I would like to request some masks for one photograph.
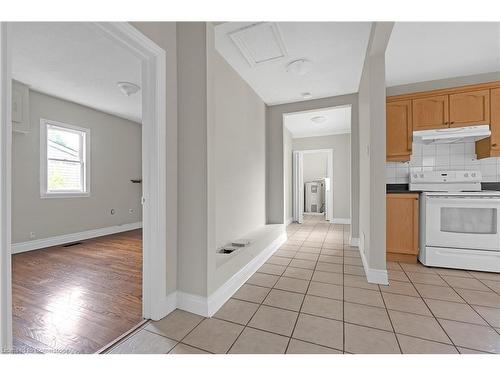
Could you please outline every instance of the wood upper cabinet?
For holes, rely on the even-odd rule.
[[[386,161],[405,161],[410,160],[410,158],[412,147],[412,135],[413,129],[412,125],[411,104],[411,100],[406,100],[402,101],[399,101],[387,103],[386,110]]]
[[[443,128],[449,127],[449,99],[448,95],[438,95],[429,97],[413,99],[412,102],[412,110],[413,130],[417,131],[420,130],[425,130]]]
[[[491,136],[485,139],[476,142],[476,154],[478,159],[486,158],[491,157],[500,157],[500,88],[494,88],[490,90],[490,124]]]
[[[478,91],[471,91],[454,94],[449,94],[449,114],[450,127],[460,127],[473,125],[490,124],[490,90],[480,90]]]
[[[419,195],[415,193],[399,193],[395,194],[387,194],[386,197],[386,257],[388,261],[396,261],[416,263],[419,249],[419,243],[418,239],[419,233]]]

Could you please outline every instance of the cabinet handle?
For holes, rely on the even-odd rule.
[[[450,124],[454,124],[456,122],[453,121],[451,122],[450,123]]]
[[[495,143],[490,146],[494,147],[497,147],[497,143]]]

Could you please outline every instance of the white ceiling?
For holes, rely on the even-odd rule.
[[[32,89],[138,122],[141,122],[141,92],[127,98],[116,86],[117,81],[129,81],[141,86],[141,69],[140,60],[123,48],[114,43],[98,30],[97,26],[86,23],[64,23],[48,22],[46,23],[13,23],[13,55],[12,72],[13,78],[30,86]]]
[[[241,51],[231,34],[255,23],[248,22],[227,22],[215,26],[215,45],[217,50],[266,103],[270,105],[305,100],[300,93],[310,92],[313,99],[357,92],[371,27],[371,22],[275,22],[283,43],[269,32],[265,32],[261,29],[243,42],[248,49]],[[309,73],[298,75],[286,71],[286,65],[292,61],[304,58],[311,62]],[[244,57],[250,53],[257,60],[266,61],[253,65]],[[280,58],[281,47],[284,47],[284,56]],[[277,59],[268,59],[275,55]]]
[[[292,134],[292,138],[297,138],[319,136],[332,135],[350,133],[351,131],[351,106],[341,106],[339,107],[328,108],[319,110],[299,112],[287,114],[284,117],[284,125]],[[321,123],[314,123],[311,119],[317,116],[324,116],[327,120]]]
[[[500,71],[500,23],[450,22],[397,22],[393,29],[386,53],[386,83],[388,87],[404,84],[491,72]]]

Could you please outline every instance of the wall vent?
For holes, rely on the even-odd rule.
[[[238,48],[243,56],[252,68],[260,64],[281,59],[287,56],[286,48],[278,25],[274,22],[261,22],[243,28],[230,33],[229,36]]]
[[[73,242],[75,243],[71,243],[63,245],[61,246],[63,247],[70,247],[80,245],[83,243],[81,242]]]

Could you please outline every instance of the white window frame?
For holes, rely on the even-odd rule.
[[[90,129],[80,127],[56,121],[44,119],[40,119],[40,198],[65,198],[90,197]],[[47,135],[47,130],[49,126],[60,128],[65,130],[78,132],[84,134],[84,139],[85,147],[81,147],[80,152],[84,151],[80,158],[83,160],[82,167],[83,185],[84,191],[67,190],[53,191],[48,191],[47,180],[48,182],[48,169],[47,146],[48,142]]]

